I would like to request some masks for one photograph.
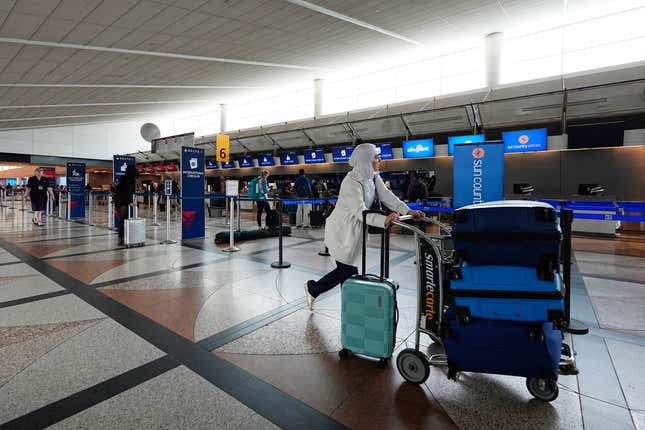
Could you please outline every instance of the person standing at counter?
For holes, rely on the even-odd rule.
[[[48,178],[47,178],[42,175],[42,169],[36,168],[34,171],[35,175],[28,179],[25,195],[25,199],[31,201],[31,203],[33,214],[32,222],[38,226],[43,226],[42,221],[42,213],[46,207],[48,195],[53,195],[52,188]]]
[[[134,205],[133,196],[136,190],[136,183],[137,171],[135,165],[128,165],[124,175],[120,179],[115,188],[115,192],[114,201],[119,220],[119,230],[118,228],[119,245],[124,245],[124,230],[125,220],[129,218],[129,206]]]
[[[361,255],[363,226],[363,212],[372,206],[376,198],[387,207],[396,211],[386,216],[381,214],[368,214],[366,220],[369,225],[377,227],[385,227],[402,215],[412,215],[417,218],[424,217],[423,212],[412,210],[387,189],[378,173],[381,161],[374,144],[365,143],[357,146],[350,157],[349,164],[353,168],[345,177],[341,185],[338,199],[335,209],[326,220],[324,242],[335,261],[337,267],[317,281],[310,280],[305,283],[305,295],[309,309],[313,310],[316,297],[340,284],[353,275],[357,274]]]
[[[300,169],[298,178],[295,181],[294,186],[296,194],[299,199],[308,199],[313,198],[313,194],[311,181],[305,174],[304,169]],[[310,220],[309,215],[312,208],[312,204],[299,204],[297,208],[296,221],[296,228],[310,228]]]

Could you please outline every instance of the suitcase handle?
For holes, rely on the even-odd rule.
[[[381,278],[389,278],[389,242],[390,238],[389,225],[384,227],[381,236],[380,267],[380,274]],[[371,210],[369,209],[362,212],[363,220],[362,231],[362,275],[366,275],[366,263],[367,241],[367,231],[368,227],[367,222],[367,214],[382,214],[382,212],[378,210]]]

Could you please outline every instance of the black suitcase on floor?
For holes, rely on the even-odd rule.
[[[277,210],[272,209],[270,210],[269,210],[266,216],[266,226],[270,229],[277,229],[279,225],[279,215]]]
[[[320,228],[322,227],[324,223],[324,219],[323,212],[321,211],[313,210],[315,211],[310,211],[309,215],[310,217],[310,226],[316,228]]]

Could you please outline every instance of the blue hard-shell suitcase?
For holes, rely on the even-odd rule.
[[[554,273],[552,280],[539,280],[535,268],[516,266],[473,265],[465,261],[460,267],[453,268],[450,285],[450,296],[454,298],[455,309],[458,313],[472,317],[479,318],[533,322],[560,321],[564,320],[564,306],[562,282],[559,274]]]
[[[516,265],[534,267],[544,267],[547,273],[558,268],[562,235],[555,209],[546,203],[529,201],[497,201],[462,207],[455,211],[453,230],[454,246],[457,259],[483,265]]]
[[[537,323],[492,320],[472,318],[466,323],[459,323],[455,313],[450,311],[446,313],[447,333],[443,340],[447,356],[450,376],[454,377],[456,372],[463,371],[526,377],[531,378],[557,378],[562,350],[563,334],[551,322]]]
[[[377,358],[387,359],[392,355],[395,341],[396,321],[396,290],[398,286],[394,280],[384,279],[374,275],[357,275],[342,283],[341,342],[343,348],[352,352]]]

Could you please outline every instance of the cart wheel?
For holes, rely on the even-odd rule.
[[[555,400],[558,396],[559,390],[556,380],[550,379],[537,378],[531,377],[533,378],[527,378],[526,383],[528,389],[531,394],[536,398],[543,401],[548,402]]]
[[[345,359],[349,358],[350,355],[350,351],[348,349],[342,348],[338,353],[338,354],[341,359]]]
[[[426,381],[430,373],[430,365],[424,354],[417,350],[412,348],[408,348],[400,352],[397,359],[397,368],[402,377],[408,382],[416,384],[421,384]]]
[[[386,358],[381,358],[380,360],[379,358],[378,367],[382,369],[389,367],[388,366],[388,361],[390,361]]]

